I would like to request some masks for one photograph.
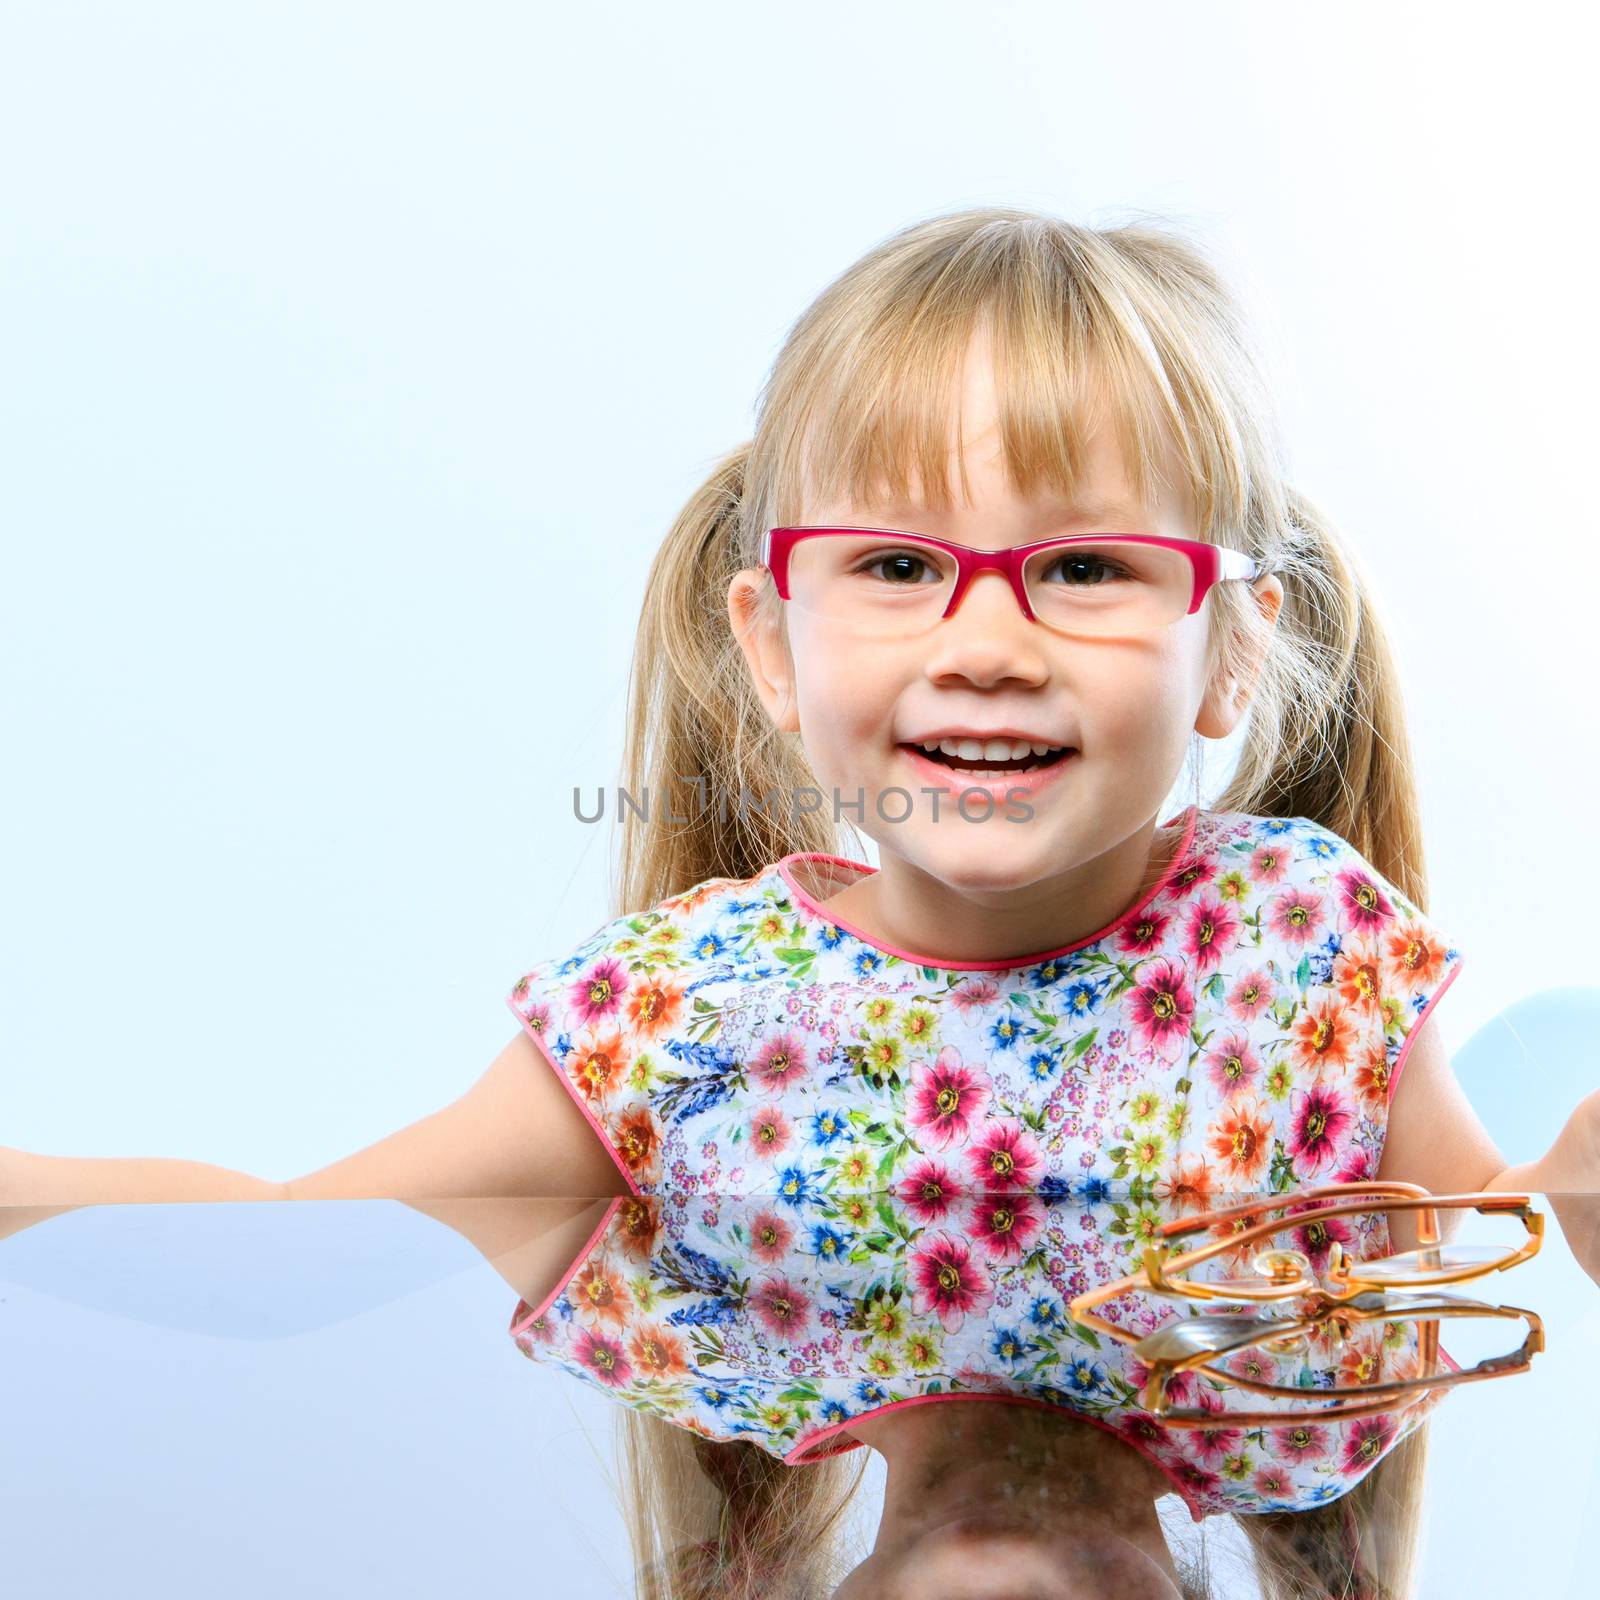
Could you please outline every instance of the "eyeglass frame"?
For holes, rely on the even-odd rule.
[[[1274,1319],[1261,1335],[1223,1351],[1198,1351],[1185,1356],[1138,1358],[1152,1370],[1140,1394],[1140,1404],[1166,1426],[1181,1429],[1270,1426],[1337,1421],[1384,1412],[1408,1413],[1436,1389],[1528,1371],[1532,1356],[1545,1348],[1542,1319],[1529,1308],[1488,1304],[1447,1295],[1401,1297],[1390,1292],[1384,1281],[1363,1280],[1340,1248],[1325,1282],[1304,1271],[1296,1282],[1279,1273],[1253,1293],[1234,1281],[1226,1285],[1180,1282],[1170,1277],[1218,1254],[1284,1232],[1306,1220],[1390,1210],[1418,1210],[1418,1251],[1439,1244],[1436,1208],[1516,1214],[1528,1230],[1529,1240],[1506,1260],[1454,1270],[1438,1281],[1452,1284],[1515,1266],[1537,1254],[1543,1242],[1544,1215],[1532,1210],[1529,1193],[1473,1192],[1442,1196],[1401,1180],[1330,1185],[1257,1199],[1169,1222],[1158,1230],[1164,1240],[1252,1215],[1356,1194],[1362,1199],[1263,1221],[1175,1257],[1166,1243],[1146,1246],[1140,1271],[1076,1295],[1067,1306],[1073,1320],[1136,1347],[1175,1326],[1169,1323],[1149,1335],[1136,1334],[1095,1314],[1090,1307],[1140,1289],[1194,1303],[1202,1300],[1275,1302],[1299,1297],[1317,1300],[1316,1308],[1304,1317]],[[1223,1411],[1169,1408],[1164,1401],[1167,1383],[1177,1371],[1198,1370],[1227,1385],[1266,1395],[1302,1396],[1306,1391],[1248,1379],[1209,1364],[1258,1346],[1267,1347],[1331,1320],[1342,1338],[1344,1321],[1393,1321],[1395,1309],[1414,1314],[1408,1319],[1419,1321],[1419,1359],[1428,1376],[1346,1388],[1338,1394],[1378,1398],[1344,1404],[1337,1400],[1313,1410]],[[1530,1329],[1519,1351],[1486,1359],[1469,1369],[1437,1374],[1439,1315],[1523,1317]],[[1307,1258],[1299,1251],[1267,1250],[1256,1261],[1270,1256]],[[1415,1399],[1397,1405],[1385,1397],[1416,1390]],[[1375,1290],[1381,1303],[1375,1307],[1359,1303]]]
[[[944,551],[956,560],[958,569],[948,605],[939,620],[946,620],[956,611],[973,579],[982,571],[994,569],[1006,574],[1025,619],[1037,623],[1027,597],[1022,568],[1028,556],[1041,549],[1112,540],[1152,544],[1179,551],[1189,559],[1193,576],[1190,604],[1183,616],[1196,614],[1212,586],[1224,581],[1256,579],[1270,571],[1270,564],[1231,548],[1203,541],[1167,536],[1110,531],[1049,538],[994,550],[982,550],[930,535],[891,529],[822,525],[769,527],[762,536],[759,564],[771,573],[780,598],[790,601],[788,565],[793,546],[808,536],[842,534],[880,536],[892,542],[908,541]]]

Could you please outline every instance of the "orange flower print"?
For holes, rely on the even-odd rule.
[[[1361,1031],[1356,1025],[1350,1013],[1335,993],[1317,992],[1307,1003],[1293,1023],[1289,1038],[1291,1055],[1298,1066],[1318,1074],[1342,1074],[1349,1068],[1362,1043]]]
[[[620,1276],[607,1270],[601,1262],[595,1261],[587,1265],[567,1290],[567,1296],[580,1313],[588,1317],[621,1325],[626,1319],[631,1308],[628,1292]]]
[[[1357,936],[1345,940],[1334,962],[1332,973],[1332,983],[1336,992],[1345,1005],[1363,1016],[1378,1014],[1381,1006],[1383,982],[1380,953],[1375,941]]]
[[[1182,1211],[1204,1211],[1212,1206],[1212,1169],[1203,1155],[1197,1151],[1178,1154],[1168,1170],[1168,1175],[1157,1180],[1154,1189],[1157,1196],[1172,1201]]]
[[[628,1024],[635,1035],[644,1039],[654,1038],[669,1029],[678,1021],[681,1011],[684,991],[681,985],[671,985],[646,978],[633,986],[628,993],[625,1006]]]
[[[1387,931],[1382,937],[1386,958],[1386,970],[1394,974],[1395,981],[1409,994],[1437,983],[1444,965],[1445,947],[1431,937],[1421,925],[1413,921],[1408,921]]]
[[[681,1340],[654,1324],[647,1324],[636,1332],[629,1343],[628,1353],[639,1370],[641,1377],[666,1378],[684,1373],[688,1370],[685,1348]]]
[[[1252,1094],[1230,1104],[1208,1130],[1209,1147],[1225,1185],[1243,1189],[1256,1187],[1267,1172],[1272,1149],[1273,1119]]]
[[[622,996],[629,987],[629,975],[621,962],[612,957],[605,957],[598,961],[570,985],[568,993],[570,1007],[578,1024],[587,1027],[598,1021],[612,1019],[618,1010]]]
[[[647,1197],[629,1197],[623,1201],[615,1232],[626,1254],[637,1260],[647,1260],[653,1252],[655,1243],[663,1224],[659,1203]]]
[[[637,1173],[649,1165],[660,1143],[660,1131],[653,1114],[648,1107],[639,1107],[625,1114],[616,1124],[613,1133],[615,1144],[631,1172]]]
[[[597,1038],[588,1036],[580,1040],[568,1058],[566,1068],[572,1080],[588,1100],[599,1101],[611,1092],[622,1071],[625,1059],[621,1033],[614,1032]]]
[[[1370,1040],[1364,1049],[1358,1053],[1354,1070],[1350,1081],[1356,1096],[1371,1110],[1388,1104],[1390,1097],[1391,1074],[1386,1047],[1382,1040]]]

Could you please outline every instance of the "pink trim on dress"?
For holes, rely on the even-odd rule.
[[[528,1309],[526,1301],[520,1298],[517,1307],[513,1313],[509,1331],[513,1336],[524,1331],[543,1316],[566,1289],[585,1264],[596,1245],[608,1228],[618,1208],[626,1197],[618,1196],[611,1201],[602,1219],[563,1276],[555,1289],[550,1292],[519,1328],[518,1324],[519,1314]]]
[[[1465,958],[1458,955],[1457,961],[1449,970],[1423,1010],[1409,1029],[1395,1062],[1388,1089],[1386,1105],[1391,1105],[1407,1057],[1420,1029],[1461,970]]]
[[[1073,943],[1047,951],[996,961],[968,962],[942,960],[888,945],[827,909],[826,902],[818,902],[797,880],[792,864],[812,864],[845,867],[860,876],[870,876],[881,869],[842,857],[820,852],[795,852],[783,857],[776,866],[794,898],[814,914],[849,933],[867,946],[916,965],[947,970],[1010,970],[1035,965],[1101,941],[1154,900],[1185,864],[1193,841],[1199,807],[1192,803],[1184,814],[1185,832],[1158,882],[1138,902],[1122,911],[1105,927]],[[1168,828],[1177,818],[1170,818],[1162,826]]]
[[[507,996],[506,1003],[535,1044],[541,1056],[595,1132],[627,1184],[631,1195],[641,1198],[643,1192],[639,1189],[625,1161],[615,1147],[605,1127],[594,1115],[569,1077],[554,1060],[539,1033],[517,1009],[514,997]]]
[[[1024,1405],[1058,1414],[1066,1411],[1074,1417],[1092,1424],[1135,1448],[1161,1470],[1190,1511],[1193,1522],[1201,1522],[1208,1514],[1201,1509],[1198,1497],[1175,1477],[1173,1471],[1148,1444],[1095,1417],[1055,1403],[1025,1396],[985,1392],[922,1395],[888,1403],[818,1431],[783,1458],[787,1465],[799,1466],[861,1446],[865,1442],[856,1439],[837,1449],[803,1459],[818,1443],[846,1430],[850,1423],[923,1404],[953,1401],[988,1401]]]

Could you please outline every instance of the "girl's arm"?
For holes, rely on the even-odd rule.
[[[1434,1194],[1469,1192],[1517,1192],[1546,1196],[1579,1265],[1600,1285],[1600,1088],[1585,1097],[1569,1115],[1545,1154],[1534,1161],[1510,1167],[1477,1117],[1455,1077],[1430,1016],[1413,1036],[1390,1107],[1386,1141],[1377,1177],[1418,1183]],[[1391,1239],[1398,1252],[1416,1248],[1414,1213],[1394,1213],[1390,1222]],[[1447,1240],[1461,1227],[1464,1212],[1441,1217],[1441,1236]]]
[[[0,1238],[81,1205],[270,1199],[393,1198],[403,1200],[510,1197],[612,1197],[628,1192],[619,1171],[525,1028],[508,1043],[473,1087],[445,1108],[334,1164],[283,1184],[205,1163],[144,1157],[104,1159],[46,1156],[0,1146]]]

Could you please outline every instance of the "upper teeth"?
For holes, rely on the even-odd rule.
[[[994,761],[1020,759],[1030,754],[1041,756],[1067,748],[1005,738],[984,740],[943,738],[935,741],[921,741],[921,747],[931,752],[938,751],[959,759]]]

